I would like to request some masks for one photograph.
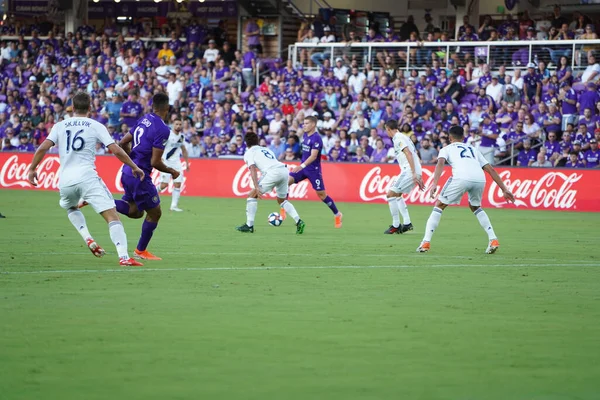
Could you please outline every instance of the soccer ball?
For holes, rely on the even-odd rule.
[[[268,218],[268,223],[272,226],[277,227],[281,225],[283,221],[281,216],[279,213],[275,212],[274,212],[270,214]]]

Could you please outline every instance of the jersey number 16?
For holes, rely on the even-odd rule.
[[[71,150],[78,151],[82,150],[85,145],[84,139],[80,136],[84,131],[83,129],[78,131],[72,136],[72,130],[66,130],[67,143],[66,144],[66,151],[68,154]]]

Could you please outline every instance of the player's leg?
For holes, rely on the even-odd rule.
[[[167,188],[170,181],[172,177],[171,174],[167,173],[161,172],[160,177],[160,182],[157,188],[160,194],[161,193]]]
[[[101,257],[105,254],[105,251],[95,242],[88,229],[85,217],[78,206],[82,191],[81,184],[60,189],[60,206],[66,210],[68,218],[71,223],[80,235],[94,256]]]
[[[140,212],[146,212],[146,217],[142,225],[142,230],[139,241],[134,253],[134,257],[150,260],[161,260],[161,258],[157,257],[148,251],[147,248],[150,241],[161,217],[162,213],[160,205],[160,200],[156,188],[148,176],[141,181],[137,180],[137,182],[132,193],[132,199],[135,203],[136,209]]]
[[[413,229],[412,225],[406,204],[402,196],[410,192],[414,187],[414,183],[411,174],[401,173],[395,180],[390,187],[387,196],[388,203],[392,216],[393,222],[389,229],[383,233],[387,234],[402,233]],[[402,225],[400,222],[400,215],[402,215]]]
[[[487,233],[489,242],[486,251],[487,254],[494,254],[499,247],[499,242],[487,213],[481,208],[481,201],[485,184],[483,183],[472,183],[468,191],[469,205],[471,210],[477,218],[483,230]]]
[[[171,211],[182,212],[183,210],[179,208],[178,209],[178,204],[181,194],[181,186],[183,182],[184,177],[183,170],[179,169],[180,174],[177,179],[174,180],[174,185],[170,209]]]
[[[237,230],[244,233],[254,233],[254,222],[258,207],[258,195],[256,189],[252,189],[247,198],[246,203],[246,223],[240,226],[236,227],[236,231]]]
[[[307,179],[307,177],[304,172],[303,170],[301,171],[296,173],[292,172],[289,173],[288,182],[288,186],[290,186],[296,183],[298,183],[306,179]],[[280,207],[280,213],[282,220],[286,220],[286,211],[284,208]]]
[[[319,172],[315,174],[308,174],[308,179],[310,180],[311,184],[317,195],[321,200],[324,203],[328,206],[334,215],[334,225],[337,229],[342,227],[342,219],[343,215],[338,209],[334,201],[326,192],[325,187],[322,176]]]
[[[287,200],[288,190],[287,174],[282,174],[276,186],[277,200],[278,203],[283,210],[293,218],[296,223],[296,233],[301,235],[304,231],[305,227],[305,223],[301,219],[297,211],[292,203]]]
[[[115,200],[115,203],[117,212],[130,218],[135,219],[142,218],[144,214],[142,209],[141,211],[134,200],[136,193],[141,182],[136,178],[122,175],[121,182],[125,193],[120,200]]]
[[[144,266],[134,259],[129,257],[127,242],[127,237],[122,223],[115,208],[113,208],[100,212],[100,215],[104,218],[108,225],[110,237],[116,248],[119,259],[119,264],[122,266]]]
[[[443,212],[449,204],[459,204],[462,197],[465,192],[462,182],[450,177],[444,186],[428,220],[427,220],[424,237],[420,245],[417,249],[417,252],[426,252],[430,250],[430,242],[434,233],[438,226]]]
[[[392,223],[386,231],[384,231],[384,234],[399,234],[403,233],[402,227],[400,221],[400,216],[399,209],[397,205],[397,200],[400,198],[401,194],[394,192],[391,187],[387,194],[387,200],[390,211],[392,218]],[[395,185],[395,181],[392,185],[392,187]]]

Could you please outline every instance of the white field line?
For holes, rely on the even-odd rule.
[[[110,269],[57,270],[14,271],[0,271],[0,275],[61,274],[114,273],[166,272],[177,272],[194,271],[198,272],[221,271],[259,271],[282,270],[330,270],[345,269],[350,270],[373,269],[402,269],[425,268],[446,268],[473,267],[477,268],[494,267],[503,267],[507,268],[520,267],[600,267],[599,263],[591,264],[571,264],[547,264],[542,264],[437,264],[423,266],[407,265],[383,266],[275,266],[253,267],[225,267],[171,268],[132,268]]]
[[[426,257],[431,258],[458,259],[471,260],[480,256],[484,256],[484,254],[475,254],[471,256],[446,255],[436,254],[428,254],[425,256],[421,254],[417,254],[411,251],[410,253],[384,254],[359,254],[363,257],[382,257],[405,258],[419,258]],[[168,252],[162,252],[158,255],[172,255],[195,256],[254,256],[258,253],[252,252]],[[42,256],[89,255],[89,252],[85,250],[77,252],[44,252]],[[323,253],[315,257],[331,257],[335,258],[344,257],[356,257],[356,254],[346,253]],[[13,253],[5,251],[0,251],[0,257],[9,255],[22,256],[39,256],[41,253],[32,252],[22,253],[24,252]],[[503,256],[495,253],[494,259],[515,261],[516,256]],[[305,257],[310,254],[304,253],[285,253],[280,256],[301,257]],[[535,258],[527,257],[527,260],[534,261],[546,261],[550,262],[557,261],[553,258]],[[590,263],[590,259],[586,260],[569,260],[572,262]],[[110,250],[105,248],[107,256],[113,255]],[[404,252],[407,249],[399,249]]]

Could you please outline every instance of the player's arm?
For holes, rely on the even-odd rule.
[[[34,155],[33,159],[28,172],[28,180],[31,185],[37,186],[37,174],[36,169],[39,164],[49,149],[55,145],[53,141],[46,139],[38,148]]]
[[[187,149],[185,145],[182,145],[181,148],[183,157],[186,164],[186,171],[189,171],[189,157]]]
[[[311,151],[311,155],[300,165],[294,168],[293,172],[297,173],[298,172],[305,168],[312,163],[319,157],[320,157],[320,151],[317,149],[312,149]]]
[[[439,180],[443,172],[446,161],[447,160],[443,157],[441,155],[438,159],[434,173],[433,180],[432,184],[433,186],[430,191],[430,198],[434,198],[437,191],[438,185]]]
[[[424,190],[425,186],[423,182],[421,176],[416,175],[415,165],[415,161],[412,154],[407,145],[403,150],[402,150],[406,157],[412,172],[412,178],[414,182],[419,188],[420,190]]]
[[[176,179],[180,174],[179,172],[172,168],[167,167],[164,163],[162,159],[163,153],[164,153],[164,149],[153,147],[152,150],[151,162],[151,166],[161,172],[168,173],[172,175],[173,179]]]
[[[113,143],[107,146],[108,150],[120,161],[124,164],[129,166],[132,170],[133,175],[143,181],[145,175],[143,171],[134,163],[126,152],[120,146],[115,143]]]
[[[489,163],[483,166],[483,170],[489,174],[494,181],[503,192],[504,198],[509,201],[514,203],[515,199],[513,195],[509,189],[508,189],[495,169],[494,169]]]
[[[133,139],[133,138],[132,134],[128,132],[120,141],[118,145],[129,155],[131,152],[131,143]]]

